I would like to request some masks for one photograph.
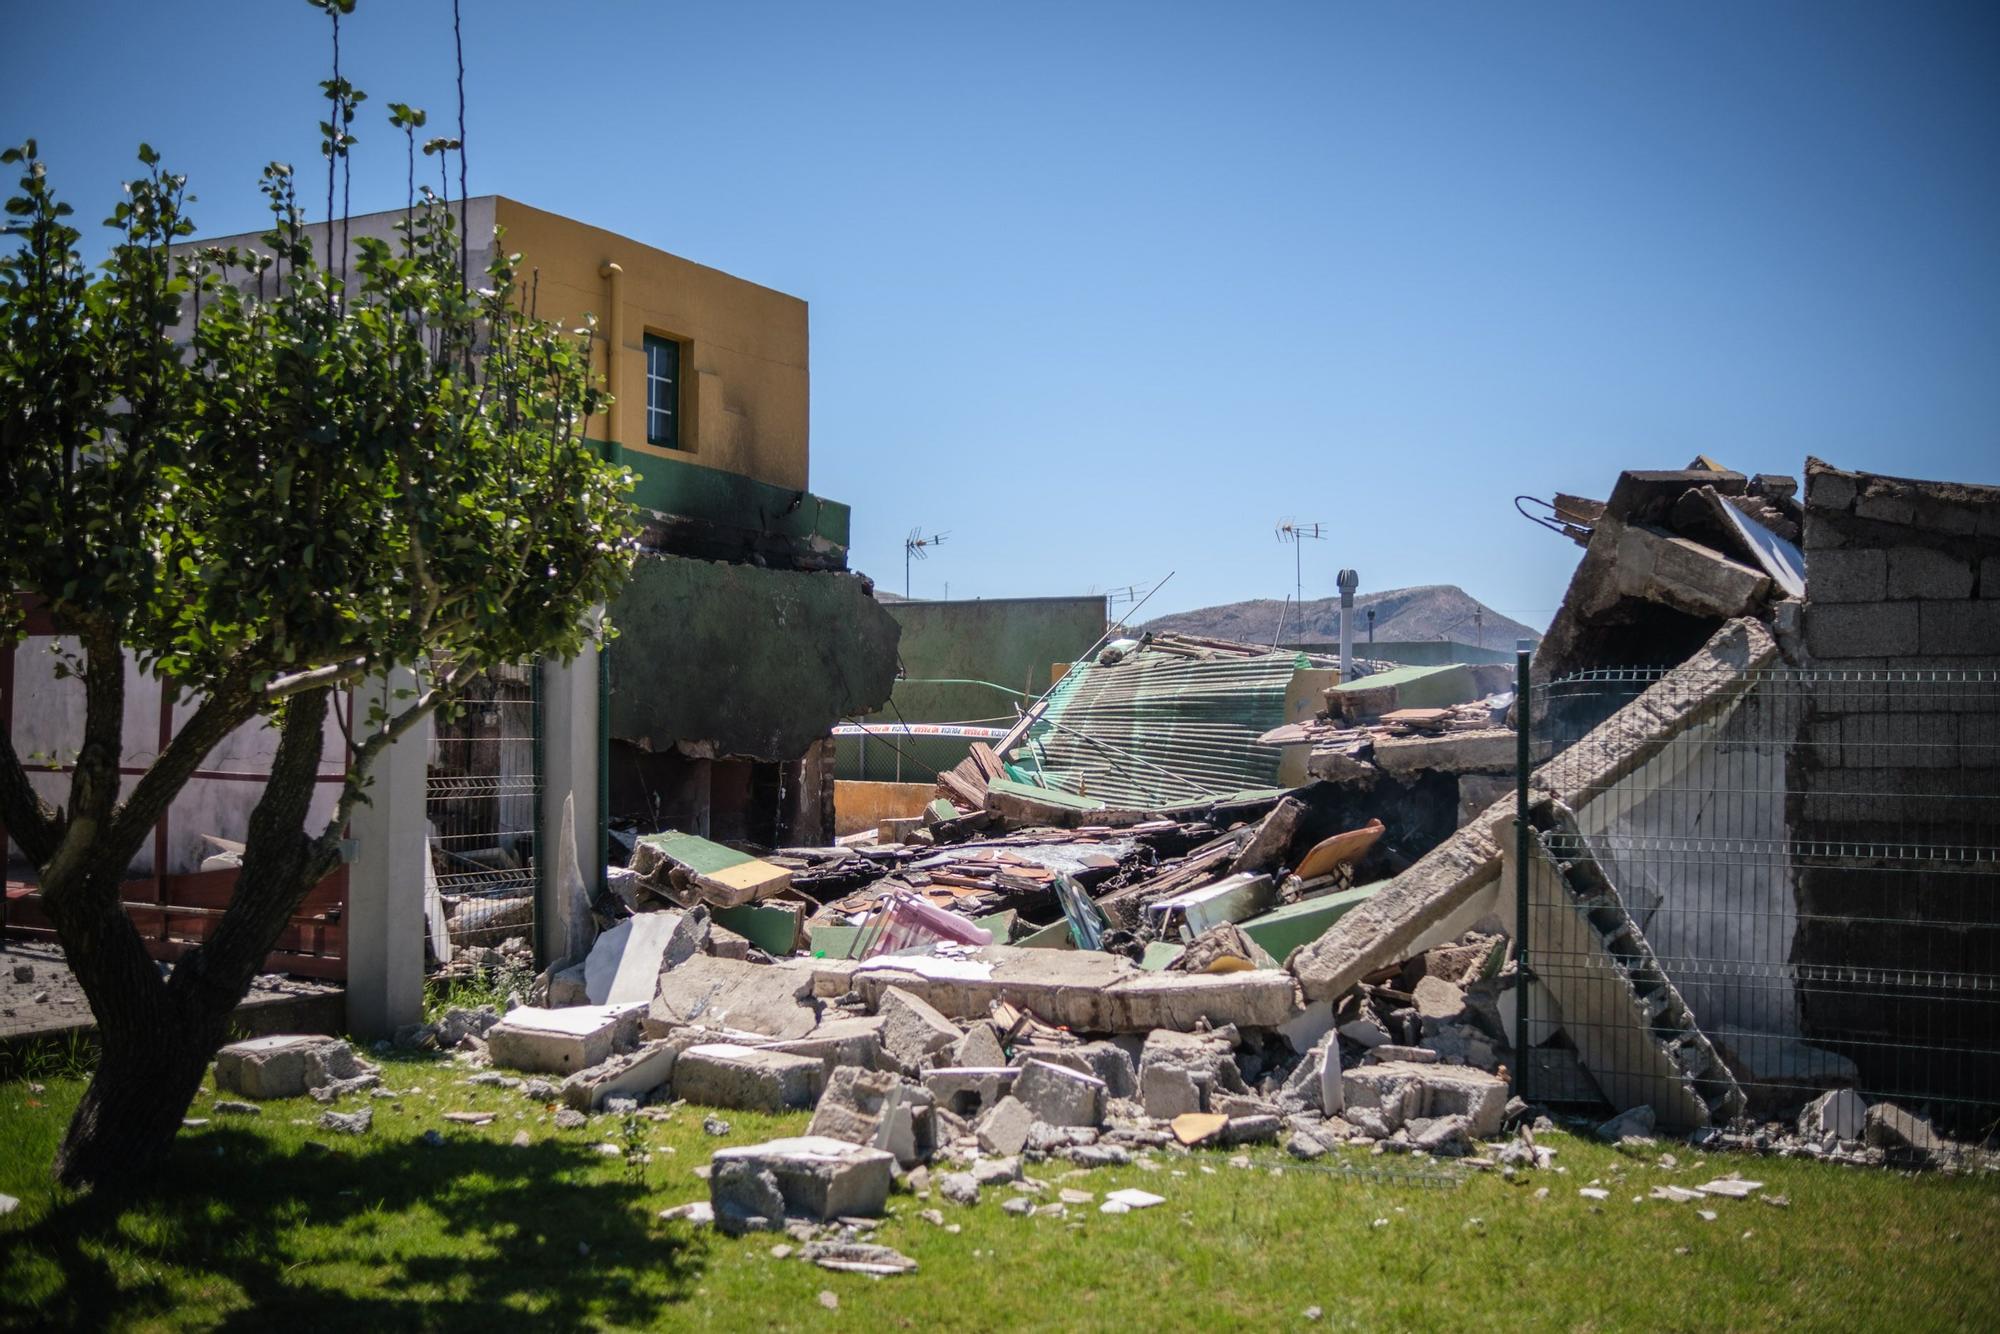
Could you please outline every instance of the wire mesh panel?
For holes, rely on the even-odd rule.
[[[434,957],[468,946],[498,947],[518,939],[529,953],[535,945],[536,832],[541,792],[539,723],[534,664],[493,667],[473,679],[464,690],[462,710],[437,724],[426,787],[431,865],[436,897],[450,945],[441,951],[436,921],[432,927]]]
[[[1878,1148],[1928,1154],[1991,1142],[2000,1116],[2000,672],[1770,670],[1722,694],[1688,727],[1650,751],[1646,761],[1576,809],[1530,804],[1531,852],[1516,887],[1526,896],[1529,1057],[1521,1064],[1531,1098],[1602,1100],[1620,1109],[1647,1104],[1670,1129],[1801,1117],[1800,1130],[1829,1150],[1861,1139]],[[1660,675],[1622,670],[1560,680],[1534,692],[1535,740],[1559,757]]]

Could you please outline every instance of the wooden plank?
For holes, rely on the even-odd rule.
[[[985,781],[1005,775],[1005,768],[992,747],[984,742],[974,740],[970,746],[970,759]]]

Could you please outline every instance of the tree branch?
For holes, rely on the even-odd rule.
[[[9,731],[0,728],[0,823],[4,823],[10,836],[38,869],[44,867],[60,844],[64,821],[57,811],[35,790],[18,758]],[[0,648],[11,653],[11,648]]]
[[[258,694],[266,702],[285,698],[305,690],[346,683],[357,679],[366,671],[369,661],[368,655],[360,655],[317,667],[275,678],[266,684]]]
[[[255,699],[245,690],[241,677],[231,676],[209,695],[140,777],[129,796],[117,809],[104,836],[108,851],[128,861],[203,760],[228,734],[256,715]]]

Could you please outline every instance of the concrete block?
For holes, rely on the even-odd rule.
[[[1888,554],[1878,548],[1854,548],[1850,549],[1815,549],[1807,558],[1807,595],[1810,601],[1819,605],[1842,603],[1874,603],[1886,599]]]
[[[1886,598],[1894,600],[1959,600],[1971,597],[1975,582],[1974,561],[1925,546],[1894,547],[1886,551]]]
[[[1392,1130],[1406,1120],[1422,1117],[1464,1116],[1471,1135],[1482,1139],[1498,1134],[1503,1124],[1508,1093],[1506,1082],[1493,1075],[1463,1067],[1392,1062],[1346,1070],[1340,1075],[1343,1109],[1369,1109],[1378,1112]]]
[[[1987,659],[2000,658],[2000,603],[1983,600],[1976,601],[1926,601],[1919,604],[1919,651],[1925,655],[1972,656]]]
[[[631,1006],[580,1006],[561,1009],[517,1008],[486,1032],[489,1057],[498,1066],[525,1072],[570,1074],[602,1063],[612,1055],[622,1017],[636,1011]]]
[[[608,1098],[629,1098],[643,1101],[646,1095],[666,1085],[671,1079],[677,1055],[676,1047],[670,1042],[656,1040],[624,1055],[614,1055],[602,1064],[574,1073],[563,1081],[561,1096],[565,1104],[580,1111],[592,1112],[600,1109]]]
[[[1307,1005],[1296,1018],[1281,1026],[1278,1031],[1295,1054],[1303,1055],[1311,1051],[1332,1028],[1334,1022],[1331,1001],[1320,1000]]]
[[[1079,1045],[1074,1051],[1083,1061],[1091,1074],[1103,1083],[1108,1098],[1131,1098],[1137,1095],[1137,1076],[1136,1063],[1132,1054],[1116,1043],[1101,1040]]]
[[[296,1097],[332,1083],[374,1073],[377,1068],[360,1060],[344,1039],[322,1035],[274,1035],[231,1044],[218,1051],[215,1067],[216,1083],[223,1090],[256,1099]]]
[[[1035,1122],[1035,1115],[1015,1097],[1007,1096],[998,1100],[978,1121],[976,1131],[981,1149],[1008,1159],[1018,1155],[1026,1144],[1029,1133]]]
[[[944,1067],[931,1069],[924,1075],[924,1085],[939,1105],[963,1118],[975,1118],[994,1105],[1010,1091],[1019,1073],[1016,1068],[1004,1066]]]
[[[1807,651],[1816,659],[1862,657],[1895,658],[1919,652],[1919,605],[1913,602],[1819,605],[1808,599],[1804,614]]]
[[[1106,1094],[1104,1081],[1046,1061],[1034,1060],[1023,1066],[1011,1094],[1027,1107],[1037,1121],[1056,1126],[1096,1126],[1102,1123]]]
[[[826,961],[796,960],[761,965],[699,954],[660,975],[648,1014],[648,1035],[657,1036],[673,1026],[692,1024],[731,1028],[786,1040],[807,1037],[819,1023],[819,1006],[813,997],[814,965]]]
[[[720,1217],[723,1203],[714,1193],[715,1178],[727,1167],[732,1173],[742,1170],[731,1165],[746,1164],[751,1170],[769,1173],[779,1190],[785,1215],[821,1221],[841,1217],[874,1217],[882,1214],[892,1181],[893,1157],[886,1151],[836,1140],[805,1136],[719,1150],[712,1159],[711,1196]]]
[[[673,1070],[676,1096],[698,1105],[773,1112],[813,1106],[822,1089],[825,1077],[823,1063],[817,1058],[776,1052],[729,1043],[704,1043],[684,1050]]]
[[[906,1072],[916,1073],[956,1046],[962,1035],[956,1026],[923,998],[899,987],[891,986],[884,991],[875,1007],[882,1022],[882,1046],[888,1058]]]

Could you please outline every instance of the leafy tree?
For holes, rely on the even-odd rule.
[[[570,658],[587,642],[586,614],[621,586],[635,543],[627,474],[597,458],[583,439],[587,418],[604,407],[591,369],[592,331],[562,331],[535,317],[532,276],[497,244],[480,288],[465,283],[463,230],[437,195],[412,195],[397,241],[347,237],[330,216],[319,248],[301,213],[290,168],[274,163],[262,175],[272,225],[253,249],[191,247],[185,179],[165,172],[151,147],[110,218],[110,256],[93,271],[31,141],[0,159],[23,170],[6,210],[21,240],[0,262],[0,594],[0,652],[21,635],[23,598],[40,599],[76,647],[62,668],[81,678],[86,714],[65,802],[39,797],[10,738],[0,734],[0,818],[39,874],[44,904],[100,1027],[101,1063],[58,1152],[57,1177],[77,1185],[143,1174],[166,1151],[248,985],[306,892],[338,863],[340,839],[377,756],[483,667],[539,652]],[[204,756],[233,729],[261,716],[280,731],[272,772],[253,809],[236,894],[207,939],[163,974],[119,903],[127,865]],[[334,694],[396,664],[416,668],[419,687],[353,724],[348,775],[330,821],[306,825]],[[121,731],[128,656],[197,704],[177,735],[121,797]],[[338,76],[337,56],[323,136],[330,186],[345,162],[360,94]],[[408,137],[412,165],[422,113],[396,103],[390,123]],[[353,0],[313,0],[336,24]]]

